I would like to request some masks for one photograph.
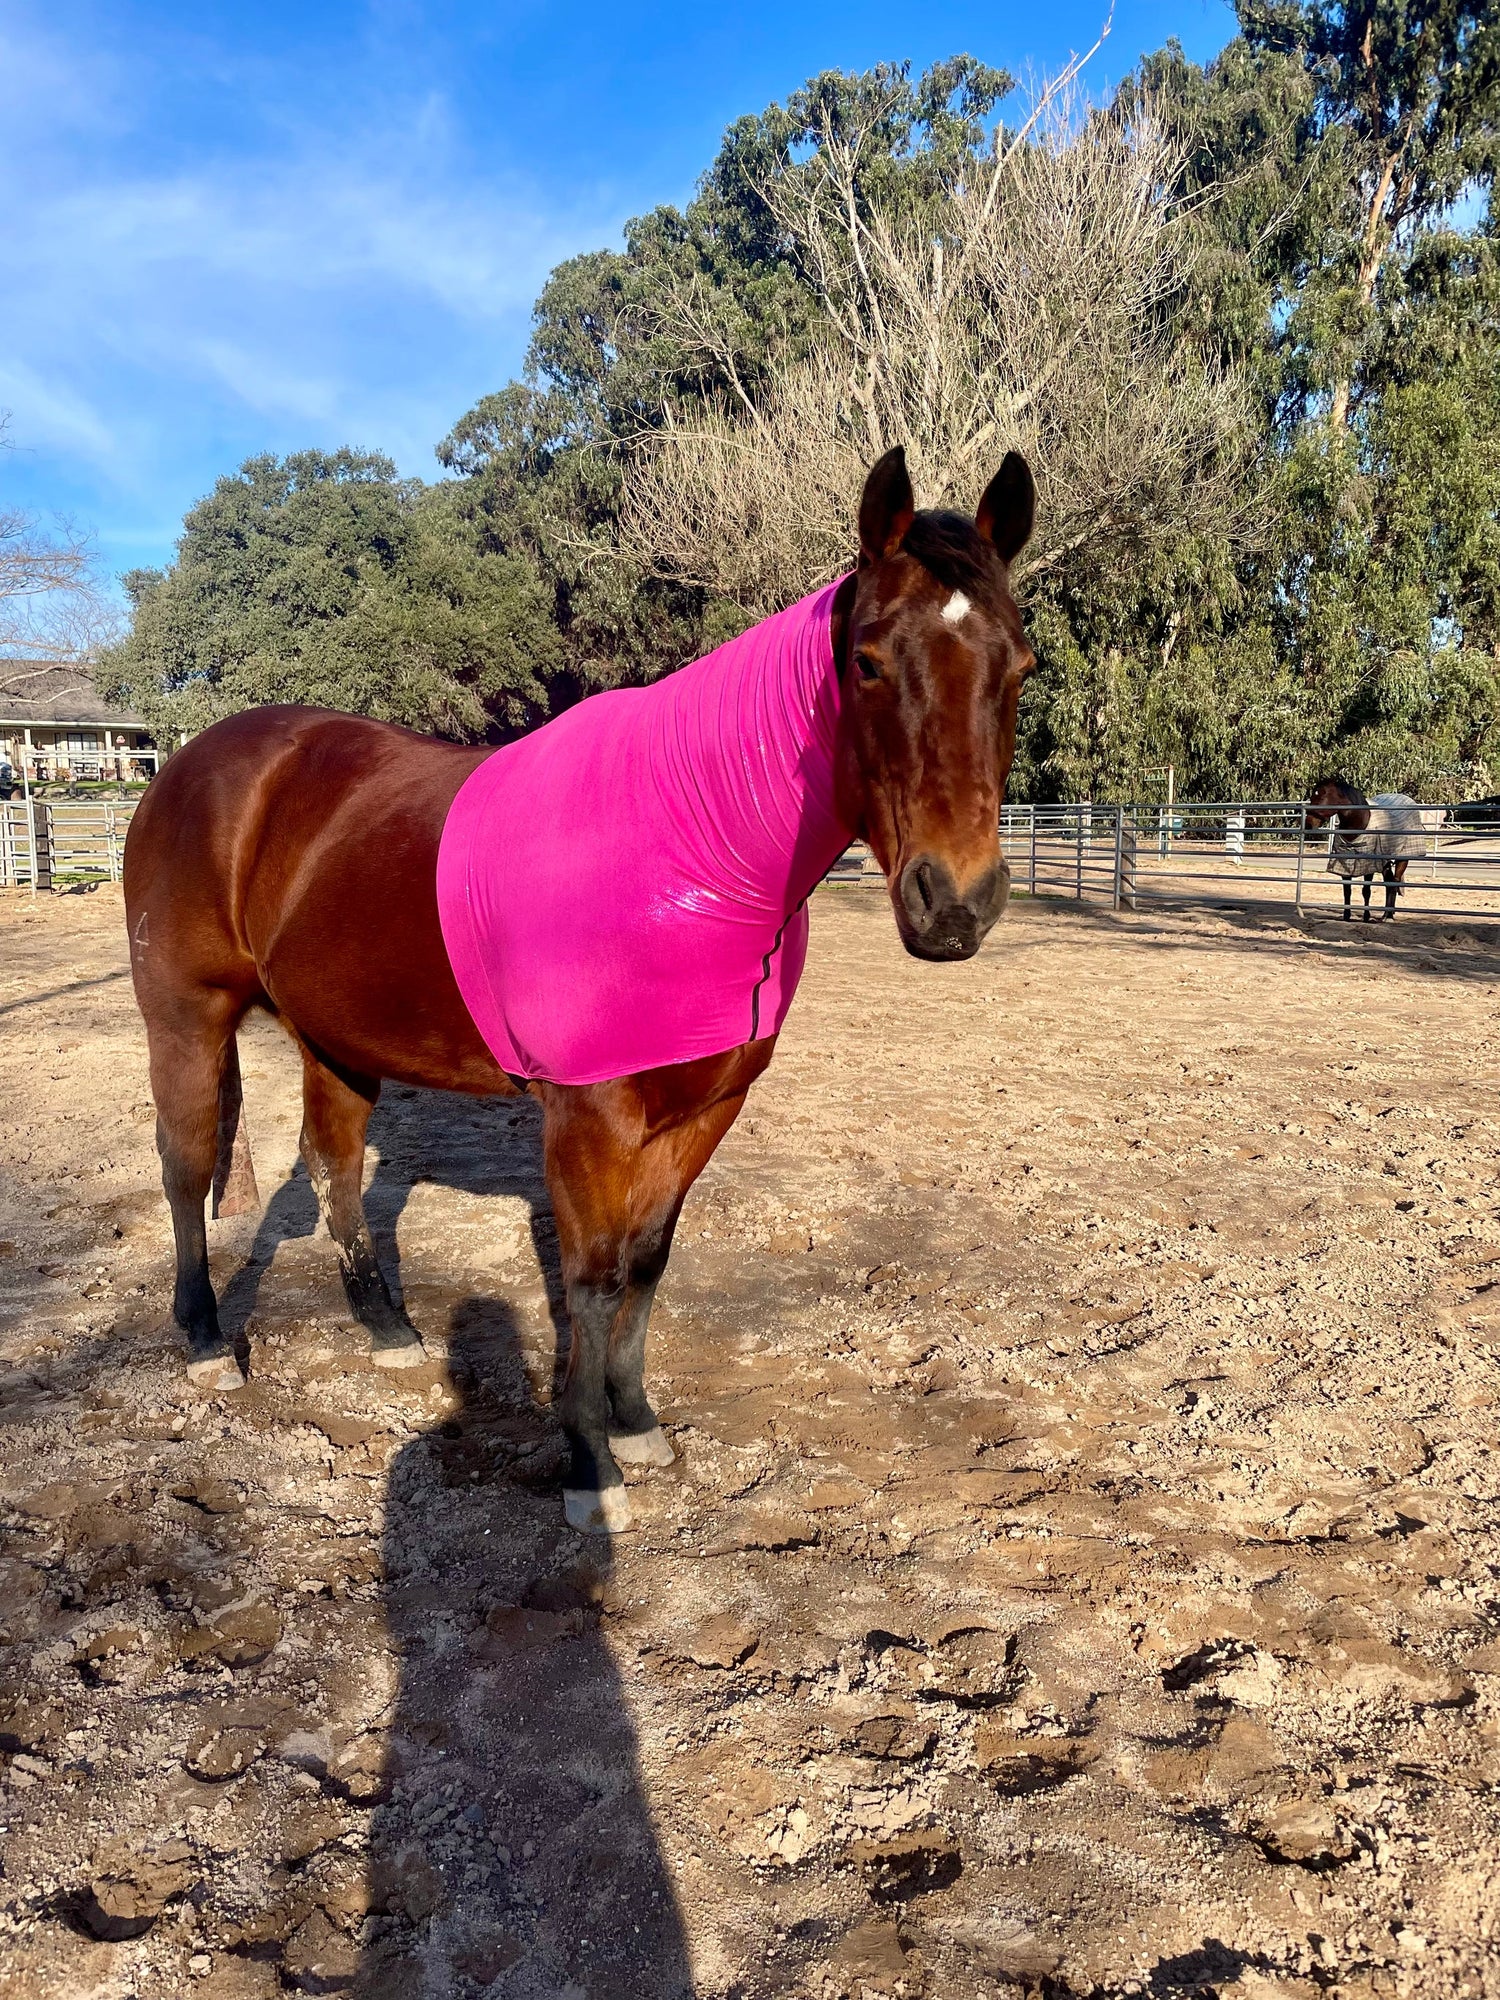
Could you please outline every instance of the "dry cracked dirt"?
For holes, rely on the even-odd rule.
[[[241,1043],[264,1213],[212,1226],[214,1275],[250,1351],[251,1385],[232,1397],[197,1394],[168,1323],[169,1233],[116,891],[0,906],[0,1997],[258,2000],[287,1990],[433,2000],[728,2000],[999,1996],[1500,1995],[1500,1548],[1496,1504],[1500,970],[1493,931],[1286,925],[1206,911],[1132,919],[1022,902],[967,967],[906,960],[877,891],[820,892],[806,982],[775,1065],[689,1200],[655,1318],[650,1377],[680,1461],[632,1478],[638,1526],[610,1545],[565,1530],[553,1420],[555,1242],[538,1169],[536,1108],[388,1090],[371,1129],[370,1210],[432,1361],[404,1378],[368,1366],[297,1158],[297,1060],[273,1022],[251,1023]]]

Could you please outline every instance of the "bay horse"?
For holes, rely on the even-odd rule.
[[[772,1059],[776,1040],[761,1005],[774,954],[805,915],[805,899],[851,837],[866,839],[885,874],[898,932],[909,953],[935,961],[970,958],[1007,904],[1010,876],[997,836],[1023,681],[1035,664],[1010,587],[1010,565],[1033,528],[1034,486],[1024,459],[1010,452],[970,518],[918,509],[900,447],[870,469],[859,506],[857,567],[819,597],[821,682],[814,691],[827,738],[795,746],[804,765],[826,757],[830,819],[813,854],[795,825],[783,829],[779,923],[743,1022],[706,1052],[580,1083],[501,1063],[460,986],[437,880],[449,815],[482,784],[501,805],[518,750],[566,751],[595,718],[653,715],[720,657],[713,654],[646,689],[597,695],[505,750],[458,746],[350,714],[286,706],[251,708],[216,724],[171,756],[136,813],[126,842],[124,885],[134,990],[146,1027],[162,1174],[177,1246],[173,1317],[186,1336],[189,1374],[211,1392],[237,1388],[244,1377],[220,1326],[207,1260],[205,1202],[226,1214],[258,1204],[243,1126],[236,1029],[250,1007],[269,1009],[296,1042],[304,1062],[302,1156],[338,1254],[348,1303],[380,1365],[400,1368],[426,1359],[418,1331],[391,1297],[365,1217],[361,1195],[366,1128],[383,1080],[483,1095],[530,1093],[542,1103],[545,1174],[556,1218],[571,1337],[557,1408],[570,1450],[564,1507],[575,1528],[607,1533],[630,1519],[620,1463],[667,1464],[675,1456],[644,1390],[647,1321],[685,1196]],[[554,881],[541,870],[511,892],[543,935],[567,927],[570,878]],[[604,970],[616,985],[651,971],[611,962]]]
[[[1329,777],[1316,784],[1305,810],[1307,825],[1321,827],[1333,823],[1336,829],[1327,869],[1342,878],[1344,920],[1352,920],[1352,882],[1356,875],[1362,878],[1363,921],[1371,921],[1372,878],[1378,869],[1386,886],[1383,920],[1394,920],[1397,897],[1406,876],[1409,860],[1424,851],[1420,810],[1415,800],[1402,794],[1378,794],[1372,801],[1357,787],[1341,777]]]

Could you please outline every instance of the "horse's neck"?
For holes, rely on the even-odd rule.
[[[849,833],[837,822],[834,789],[839,693],[830,629],[831,589],[790,607],[658,685],[662,699],[663,753],[676,794],[717,815],[725,843],[749,869],[801,885],[798,894],[806,893],[846,844]]]
[[[1338,823],[1341,830],[1362,831],[1368,827],[1370,815],[1370,803],[1360,795],[1346,796],[1338,807]]]

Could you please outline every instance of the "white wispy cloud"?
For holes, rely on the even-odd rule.
[[[94,459],[108,458],[114,449],[114,434],[107,416],[63,381],[52,377],[16,354],[0,353],[0,411],[24,410],[28,416],[27,440],[43,438]]]
[[[552,265],[573,250],[612,238],[621,219],[604,194],[586,193],[562,212],[521,175],[477,170],[433,92],[400,107],[351,105],[340,124],[298,120],[281,105],[216,148],[201,144],[168,162],[130,110],[150,81],[103,57],[77,58],[43,35],[0,30],[0,243],[7,283],[0,327],[0,406],[12,409],[18,439],[92,464],[103,478],[145,496],[163,459],[179,455],[192,432],[265,437],[265,447],[342,439],[425,456],[472,396],[499,384],[518,362],[534,297]]]
[[[332,419],[344,402],[362,401],[356,350],[370,351],[425,321],[426,351],[410,355],[411,374],[443,373],[440,352],[445,317],[515,337],[548,270],[580,237],[509,189],[459,201],[408,180],[380,178],[360,162],[322,159],[268,172],[93,185],[33,201],[6,231],[8,309],[0,368],[28,433],[107,459],[129,440],[128,411],[108,417],[91,387],[108,361],[176,380],[210,377],[263,414]]]
[[[7,232],[28,276],[96,295],[101,285],[113,297],[149,298],[165,280],[179,297],[197,283],[219,287],[226,306],[271,286],[295,295],[324,293],[373,282],[428,299],[467,317],[490,318],[531,297],[532,276],[569,236],[567,220],[542,213],[522,188],[492,186],[472,194],[441,187],[437,161],[427,177],[416,160],[399,176],[364,158],[346,153],[270,164],[254,163],[170,179],[97,182],[36,203]]]

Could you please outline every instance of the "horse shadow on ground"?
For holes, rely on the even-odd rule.
[[[398,1676],[366,1860],[369,1903],[357,1966],[341,1989],[366,2000],[461,2000],[489,1992],[513,2000],[688,2000],[694,1991],[679,1909],[639,1770],[636,1735],[617,1665],[600,1631],[601,1608],[614,1589],[609,1539],[577,1537],[563,1522],[559,1494],[564,1448],[560,1431],[534,1385],[539,1362],[505,1299],[474,1294],[450,1306],[446,1361],[457,1408],[402,1448],[390,1467],[382,1539],[383,1609]],[[388,1094],[371,1123],[370,1142],[380,1158],[366,1203],[389,1280],[400,1273],[393,1231],[415,1183],[426,1179],[476,1195],[524,1194],[556,1326],[561,1320],[556,1240],[540,1172],[540,1116],[529,1100],[485,1103],[405,1090]],[[268,1203],[248,1260],[224,1294],[226,1330],[244,1329],[278,1244],[318,1231],[316,1204],[301,1164]]]

